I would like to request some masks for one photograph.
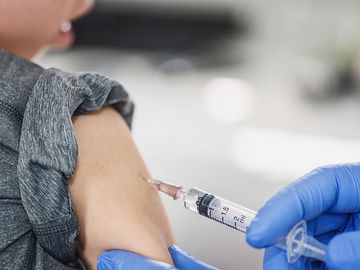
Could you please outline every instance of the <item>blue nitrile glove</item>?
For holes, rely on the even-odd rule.
[[[172,246],[168,249],[175,265],[175,267],[162,262],[158,262],[132,252],[117,250],[108,251],[101,254],[98,259],[97,268],[99,270],[167,270],[216,270],[217,268],[212,267],[204,263],[199,261],[187,254],[177,246]]]
[[[326,264],[311,260],[302,258],[293,265],[289,265],[286,260],[286,253],[274,247],[268,248],[265,253],[264,262],[264,269],[291,270],[325,269],[336,270],[350,270],[360,269],[360,163],[324,167],[313,171],[282,190],[267,202],[264,207],[259,210],[258,214],[251,224],[247,232],[247,240],[249,244],[257,248],[269,247],[287,234],[292,227],[302,219],[307,220],[309,233],[322,242],[328,245],[325,258]]]

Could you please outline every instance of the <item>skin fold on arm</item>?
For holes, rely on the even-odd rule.
[[[78,238],[79,251],[85,264],[88,269],[96,269],[97,258],[104,250],[121,249],[136,252],[152,259],[172,264],[172,260],[166,247],[174,243],[168,220],[158,194],[143,178],[149,175],[132,139],[130,132],[121,116],[112,107],[105,107],[101,111],[80,116],[73,117],[73,123],[78,146],[78,160],[74,175],[70,180],[69,185],[72,201],[80,227],[80,234]]]

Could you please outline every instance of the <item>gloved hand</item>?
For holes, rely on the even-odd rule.
[[[175,267],[162,262],[158,262],[132,252],[117,250],[108,251],[101,254],[98,259],[97,268],[99,270],[167,270],[216,270],[217,268],[212,267],[204,263],[199,261],[187,254],[177,246],[170,246],[168,249],[175,265]]]
[[[264,269],[291,270],[326,269],[335,270],[360,269],[360,217],[359,213],[360,207],[360,164],[345,164],[316,169],[282,190],[272,198],[259,210],[258,214],[251,224],[247,232],[247,240],[250,245],[257,248],[269,247],[287,234],[294,225],[303,219],[307,220],[309,233],[320,241],[328,245],[325,257],[326,264],[309,259],[302,258],[293,265],[289,265],[286,260],[286,253],[275,247],[271,247],[266,250],[264,260]]]

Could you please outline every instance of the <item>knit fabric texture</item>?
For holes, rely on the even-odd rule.
[[[79,226],[72,205],[67,181],[73,176],[77,160],[78,149],[71,119],[73,115],[84,114],[96,111],[105,106],[113,106],[123,117],[130,128],[134,107],[127,93],[120,84],[104,76],[92,73],[81,73],[77,74],[67,73],[54,68],[44,69],[35,64],[0,49],[0,269],[66,269],[77,268],[81,269],[76,247],[76,238],[79,233]]]

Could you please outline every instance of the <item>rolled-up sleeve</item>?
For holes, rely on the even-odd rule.
[[[127,93],[120,84],[106,77],[95,74],[73,74],[65,73],[56,69],[49,69],[44,71],[36,83],[26,105],[23,120],[19,148],[19,159],[17,168],[21,198],[30,223],[41,246],[53,257],[63,262],[71,262],[77,258],[76,239],[79,233],[79,226],[72,205],[67,181],[71,178],[74,172],[77,160],[78,149],[71,118],[75,114],[82,114],[98,110],[105,105],[111,105],[121,114],[130,128],[134,107]]]

